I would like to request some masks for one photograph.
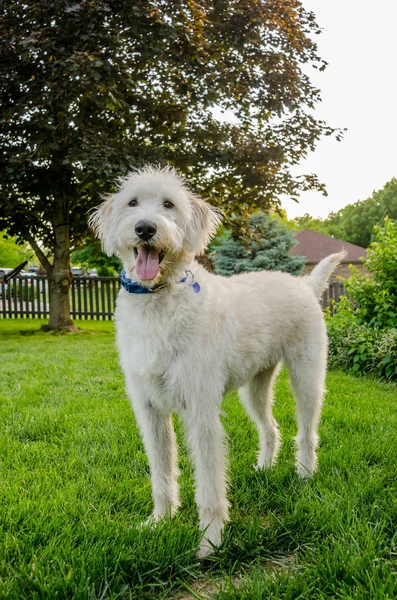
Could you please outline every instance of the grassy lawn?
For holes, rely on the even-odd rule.
[[[37,332],[38,321],[2,319],[0,329],[0,598],[43,599],[205,598],[242,600],[347,598],[356,600],[397,598],[397,387],[332,371],[328,377],[328,390],[320,431],[319,473],[305,484],[295,475],[293,457],[294,409],[286,375],[282,372],[277,385],[275,413],[283,436],[283,446],[277,467],[269,472],[258,473],[252,469],[257,446],[256,432],[233,394],[224,399],[224,423],[229,437],[231,521],[227,528],[224,548],[201,564],[195,557],[199,537],[193,494],[193,480],[180,422],[176,419],[180,448],[182,508],[177,518],[152,530],[138,527],[151,512],[150,482],[146,457],[126,394],[116,355],[112,323],[88,321],[79,323],[86,333],[79,335],[55,336]]]

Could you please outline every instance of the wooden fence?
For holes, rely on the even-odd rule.
[[[48,318],[50,301],[51,301],[49,283],[47,277],[37,276],[14,277],[7,285],[0,281],[0,316],[4,318],[14,318],[18,317],[29,318]],[[70,292],[70,311],[73,319],[88,319],[109,320],[113,318],[115,303],[120,286],[118,277],[73,277]]]
[[[49,318],[50,293],[48,279],[40,276],[21,276],[13,279],[7,284],[0,282],[0,316],[4,318]],[[73,319],[88,319],[109,320],[113,318],[116,300],[120,286],[118,277],[74,277],[71,284],[70,298],[71,315]],[[332,299],[338,302],[340,297],[346,293],[343,283],[337,282],[331,282],[323,294],[322,303],[324,308],[330,305]]]
[[[335,302],[339,302],[340,297],[347,295],[346,287],[343,282],[338,281],[334,281],[329,283],[323,294],[321,303],[322,303],[323,308],[331,307],[331,312],[334,312],[333,307]]]

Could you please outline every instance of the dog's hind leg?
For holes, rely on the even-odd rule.
[[[184,416],[186,431],[195,466],[196,492],[196,501],[199,513],[200,527],[204,534],[197,557],[201,558],[213,552],[212,545],[220,546],[224,524],[228,517],[228,503],[226,495],[227,488],[224,434],[220,419],[218,410],[209,411],[206,406],[202,411],[197,411],[194,415],[190,414]]]
[[[157,521],[168,514],[173,516],[179,507],[179,495],[177,479],[179,473],[177,465],[177,447],[176,438],[170,414],[165,414],[150,405],[150,402],[135,408],[135,414],[142,433],[143,441],[149,462],[152,486],[152,493],[154,504],[153,519]]]
[[[274,382],[279,372],[281,365],[276,365],[275,367],[265,370],[258,374],[245,386],[239,389],[239,395],[241,400],[244,404],[248,413],[258,428],[260,447],[257,460],[257,469],[270,468],[276,461],[278,452],[280,445],[280,434],[275,420],[272,415],[273,389]]]
[[[303,355],[298,352],[293,355],[286,363],[290,376],[291,383],[296,402],[298,432],[296,439],[297,453],[296,457],[297,471],[304,478],[315,472],[317,465],[317,456],[316,452],[319,440],[317,432],[319,423],[323,397],[325,390],[326,358],[326,342],[323,346],[319,345],[311,352]]]

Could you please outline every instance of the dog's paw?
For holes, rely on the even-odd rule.
[[[309,456],[305,456],[303,459],[299,460],[299,456],[296,463],[296,468],[297,472],[301,479],[307,479],[313,476],[317,469],[317,458],[314,453]]]
[[[299,476],[302,480],[307,480],[311,478],[313,476],[316,471],[316,464],[307,466],[297,462],[296,469]]]
[[[196,555],[198,559],[203,559],[210,555],[214,552],[214,546],[213,546],[209,543],[207,539],[203,538],[200,544],[199,549]]]
[[[208,556],[214,552],[216,548],[220,546],[222,542],[222,537],[224,525],[224,519],[218,516],[212,520],[209,524],[205,526],[202,522],[201,524],[201,528],[203,531],[203,537],[202,537],[197,555],[198,558],[204,558]]]
[[[269,470],[274,466],[275,462],[271,459],[267,459],[263,461],[259,461],[253,465],[254,469],[257,471]]]

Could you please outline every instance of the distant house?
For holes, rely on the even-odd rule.
[[[293,256],[299,255],[305,257],[306,263],[303,273],[309,273],[321,259],[331,254],[344,250],[348,253],[342,263],[333,274],[331,280],[339,276],[346,278],[350,276],[350,272],[349,265],[351,264],[357,267],[362,271],[366,271],[362,264],[361,258],[366,259],[367,255],[366,249],[361,247],[309,229],[304,229],[297,232],[294,237],[298,243],[291,249],[290,254]]]

